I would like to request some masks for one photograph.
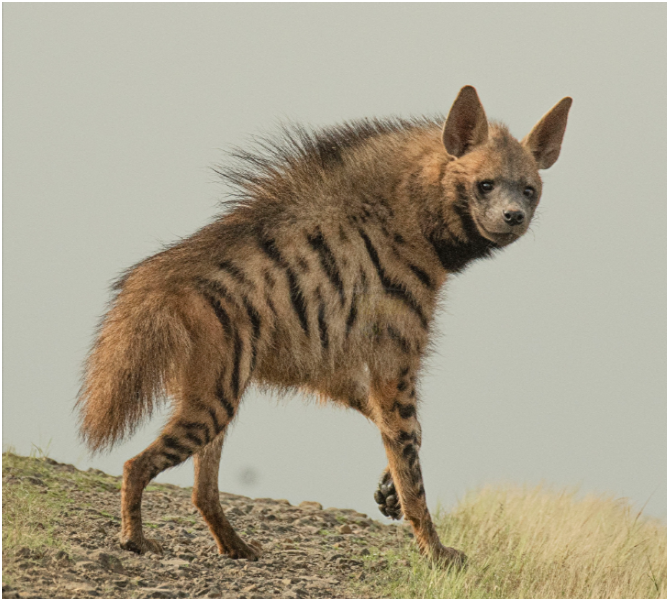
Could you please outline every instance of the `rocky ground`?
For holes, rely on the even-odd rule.
[[[138,556],[121,550],[117,540],[119,529],[120,480],[99,471],[82,472],[70,465],[58,463],[47,458],[3,457],[3,497],[6,504],[14,495],[6,490],[13,485],[28,485],[32,493],[52,494],[61,501],[56,517],[48,527],[50,541],[37,547],[21,546],[20,542],[5,550],[3,542],[3,595],[4,599],[102,597],[135,599],[190,597],[263,599],[275,597],[294,599],[315,598],[348,599],[380,596],[369,586],[374,576],[396,560],[395,550],[404,543],[410,533],[405,526],[383,525],[354,510],[323,508],[319,504],[309,501],[293,507],[287,500],[256,499],[221,493],[221,502],[231,523],[242,536],[260,542],[265,553],[259,561],[233,560],[219,554],[205,524],[190,501],[191,490],[166,484],[149,486],[144,499],[144,521],[148,535],[162,542],[165,554]]]

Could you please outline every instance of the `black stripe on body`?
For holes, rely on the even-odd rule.
[[[243,347],[242,341],[239,335],[235,333],[234,341],[233,369],[231,379],[231,385],[232,395],[234,400],[238,399],[239,395],[240,381],[240,370]]]
[[[321,231],[317,230],[316,234],[308,236],[308,241],[311,246],[318,254],[321,264],[331,283],[338,291],[341,302],[341,306],[345,304],[344,288],[340,273],[335,258],[331,249],[326,242]]]
[[[351,304],[348,316],[346,322],[346,335],[349,335],[353,327],[357,317],[357,294],[355,293],[352,298]]]
[[[412,294],[411,294],[399,283],[394,283],[389,277],[379,258],[378,252],[363,229],[359,228],[359,233],[363,240],[368,254],[375,267],[379,278],[386,294],[390,296],[395,297],[405,303],[419,317],[421,324],[425,330],[428,326],[428,321],[423,312],[422,308]]]
[[[258,242],[261,250],[274,262],[279,266],[284,269],[288,280],[290,299],[293,307],[298,317],[302,328],[306,336],[309,337],[309,330],[307,314],[307,308],[296,275],[278,249],[273,239],[257,235]]]
[[[430,276],[423,270],[417,266],[413,264],[408,264],[410,269],[428,289],[434,289],[435,286]]]
[[[234,415],[234,408],[230,401],[227,399],[224,391],[222,377],[221,378],[216,389],[216,396],[218,400],[227,413],[229,419],[231,420]],[[221,431],[224,426],[219,424],[216,417],[215,412],[211,411],[211,414],[215,424],[217,434]]]
[[[243,270],[234,264],[229,261],[226,260],[219,262],[218,267],[227,273],[231,276],[237,281],[241,283],[250,287],[254,287],[254,283],[248,279]]]
[[[217,418],[217,416],[214,408],[209,407],[209,412],[214,427],[215,435],[216,437],[225,428],[225,424],[220,424]],[[230,419],[233,415],[233,407],[232,412]],[[220,398],[216,392],[216,397],[217,395],[219,400]],[[221,382],[220,384],[219,388],[221,388]],[[222,397],[224,398],[224,393]],[[228,412],[229,415],[229,409]],[[224,408],[224,403],[223,406]]]
[[[268,238],[261,235],[257,235],[257,239],[261,250],[273,261],[283,268],[287,266],[287,264],[282,255],[276,246],[274,239]]]
[[[328,327],[326,322],[325,313],[325,306],[323,302],[321,302],[319,308],[318,315],[318,319],[320,338],[320,342],[323,350],[325,351],[328,349],[329,343]]]
[[[251,343],[251,353],[250,374],[253,370],[256,362],[257,350],[257,345],[260,339],[261,331],[261,318],[260,314],[251,302],[244,296],[243,300],[245,308],[252,326]]]
[[[309,330],[307,312],[307,307],[304,299],[295,273],[288,267],[285,268],[288,280],[291,303],[298,317],[302,328],[306,336],[309,337]]]
[[[400,332],[390,325],[386,327],[388,334],[390,338],[398,344],[401,350],[405,353],[410,353],[411,349],[410,343]]]
[[[208,292],[204,292],[204,296],[211,306],[225,333],[231,335],[232,331],[232,327],[231,320],[229,316],[218,300]]]

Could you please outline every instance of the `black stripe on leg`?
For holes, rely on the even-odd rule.
[[[418,457],[417,451],[414,445],[410,444],[404,447],[402,454],[407,460],[410,468],[413,468]]]
[[[205,424],[201,422],[185,422],[180,424],[181,428],[182,428],[190,433],[190,431],[202,431],[204,435],[204,444],[208,444],[211,441],[209,427]]]
[[[205,444],[205,442],[200,438],[196,435],[190,432],[186,432],[184,436],[193,443],[197,447]]]
[[[168,435],[163,435],[162,440],[162,444],[167,448],[172,449],[177,452],[182,453],[191,453],[188,447],[180,443],[178,439],[172,436]]]
[[[172,467],[182,462],[184,458],[177,454],[170,452],[163,452],[162,455],[166,458],[168,465],[165,467]]]
[[[366,248],[368,254],[375,268],[381,283],[386,294],[400,300],[404,303],[419,317],[421,324],[425,330],[428,326],[428,321],[423,312],[422,308],[413,295],[405,289],[403,284],[392,281],[381,262],[377,251],[370,239],[363,229],[359,228],[358,230]]]
[[[404,419],[408,419],[414,417],[416,414],[416,407],[412,404],[402,404],[398,402],[395,402],[394,407],[398,412],[400,417]]]
[[[345,304],[344,288],[340,273],[333,252],[326,242],[320,229],[318,229],[315,234],[308,236],[308,241],[312,248],[317,252],[323,269],[327,275],[331,283],[337,290],[340,297],[341,305]]]
[[[401,444],[412,443],[417,443],[417,438],[414,433],[409,433],[405,431],[400,431],[398,438],[398,442]]]

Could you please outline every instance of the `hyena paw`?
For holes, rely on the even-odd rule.
[[[374,495],[374,499],[378,503],[379,509],[383,515],[395,520],[399,520],[403,517],[399,498],[390,472],[387,470],[384,474]]]
[[[257,561],[263,553],[263,551],[260,543],[256,541],[251,541],[247,544],[239,538],[232,547],[223,552],[224,553],[233,559],[246,559],[250,561]]]
[[[435,548],[431,550],[431,559],[437,564],[445,569],[451,569],[460,570],[466,568],[468,558],[464,553],[456,549],[449,547],[447,547],[439,543]]]
[[[151,539],[148,539],[142,536],[138,538],[134,538],[120,534],[120,544],[123,549],[139,554],[143,554],[150,551],[161,555],[163,552],[162,546],[157,542]]]

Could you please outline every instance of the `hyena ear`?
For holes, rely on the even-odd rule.
[[[531,151],[537,163],[539,169],[547,169],[555,163],[559,155],[567,123],[568,113],[572,103],[572,98],[566,96],[548,112],[522,141],[522,145]]]
[[[474,147],[488,140],[488,124],[484,110],[474,87],[465,85],[460,91],[452,106],[445,122],[443,132],[443,142],[448,154],[459,158]]]

